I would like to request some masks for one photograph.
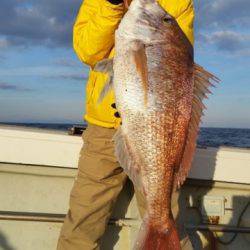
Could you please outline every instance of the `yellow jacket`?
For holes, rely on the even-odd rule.
[[[114,94],[112,90],[100,103],[97,102],[100,93],[107,78],[107,75],[102,73],[92,71],[95,64],[99,61],[105,58],[114,56],[114,33],[117,28],[119,23],[125,12],[124,8],[122,4],[114,5],[105,0],[84,0],[80,8],[73,30],[73,45],[76,52],[81,61],[87,64],[91,67],[86,89],[86,113],[84,117],[87,122],[97,125],[109,128],[116,128],[120,125],[120,120],[114,116],[114,110],[110,105],[115,102],[114,100]],[[193,0],[159,0],[160,5],[170,14],[175,17],[180,26],[192,44],[194,40],[193,35],[193,25],[194,15]]]

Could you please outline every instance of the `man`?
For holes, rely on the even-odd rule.
[[[104,232],[112,211],[113,206],[127,178],[127,177],[119,165],[114,155],[114,146],[112,140],[114,134],[121,121],[115,109],[113,92],[108,93],[101,103],[98,102],[99,95],[107,79],[107,75],[92,70],[96,63],[105,58],[111,58],[114,54],[114,34],[126,10],[121,0],[85,0],[82,5],[75,23],[73,35],[74,48],[80,60],[89,65],[91,68],[87,85],[86,110],[85,118],[88,123],[88,127],[83,135],[84,145],[80,153],[78,172],[70,197],[70,208],[64,223],[58,243],[58,250],[88,250],[99,249],[100,245],[100,240]],[[177,21],[189,40],[193,45],[193,25],[194,13],[192,0],[159,0],[159,4],[170,14],[175,17]],[[137,193],[138,203],[141,215],[144,214],[145,203],[141,194]]]

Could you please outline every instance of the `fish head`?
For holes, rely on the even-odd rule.
[[[177,22],[173,16],[172,16],[164,9],[161,6],[157,1],[153,0],[133,0],[130,5],[128,10],[121,22],[117,31],[117,35],[121,36],[124,39],[129,42],[132,40],[141,41],[143,44],[148,45],[165,42],[169,39],[178,44],[180,43],[180,37],[183,36],[183,33]]]

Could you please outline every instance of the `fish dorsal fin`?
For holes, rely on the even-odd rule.
[[[141,166],[140,160],[136,158],[136,154],[134,154],[131,148],[128,143],[127,137],[122,132],[121,128],[118,128],[118,129],[113,139],[115,144],[115,156],[117,157],[118,161],[123,169],[124,169],[125,174],[126,173],[133,183],[138,190],[142,191],[141,170],[140,166]]]
[[[203,103],[204,98],[207,98],[207,95],[211,93],[209,88],[215,85],[212,83],[218,83],[220,80],[216,77],[202,68],[202,67],[194,63],[194,83],[193,96],[191,116],[189,123],[188,132],[182,158],[180,164],[179,168],[175,175],[174,188],[178,188],[182,185],[186,178],[191,167],[193,157],[195,152],[196,146],[196,142],[199,130],[199,126],[201,119],[202,114],[203,116],[203,111],[205,107]]]
[[[114,76],[113,67],[113,59],[104,59],[100,61],[99,61],[95,66],[93,70],[97,72],[99,72],[103,73],[108,74],[108,77],[100,94],[98,99],[98,103],[101,103],[104,98],[113,87],[113,74]]]
[[[133,57],[136,67],[136,69],[141,79],[143,89],[144,93],[144,101],[145,107],[147,103],[148,89],[148,73],[147,58],[145,45],[142,42],[138,41],[134,41],[134,48],[132,52]]]

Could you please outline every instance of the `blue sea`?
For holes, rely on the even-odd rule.
[[[198,147],[215,147],[226,146],[231,147],[250,148],[250,129],[223,128],[212,128],[202,127],[199,134],[198,141]],[[66,131],[74,125],[86,126],[86,124],[61,124],[39,123],[0,123],[6,125],[10,125],[34,128],[47,129],[55,130]]]

